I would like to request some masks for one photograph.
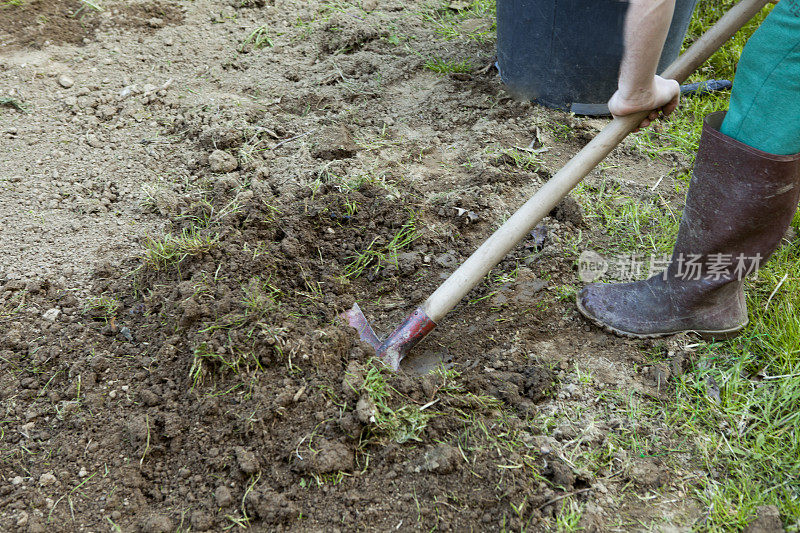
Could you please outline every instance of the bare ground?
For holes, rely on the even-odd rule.
[[[569,295],[579,283],[574,265],[583,232],[599,243],[607,238],[572,200],[545,220],[546,233],[521,244],[418,349],[423,356],[444,360],[447,368],[425,377],[388,374],[334,317],[357,299],[382,333],[392,328],[605,123],[513,101],[491,68],[492,38],[444,40],[435,19],[460,14],[446,6],[384,0],[369,5],[199,0],[192,2],[106,2],[102,12],[79,10],[78,2],[37,2],[0,8],[0,94],[24,106],[0,106],[0,253],[0,400],[0,529],[24,531],[214,531],[251,526],[258,530],[537,530],[575,522],[589,532],[691,525],[703,512],[689,499],[694,472],[688,444],[664,425],[665,382],[692,362],[680,339],[664,343],[623,341],[598,331],[579,317]],[[618,183],[633,196],[650,197],[655,182],[666,200],[677,202],[674,174],[686,166],[677,156],[655,163],[626,142],[586,184]],[[423,67],[432,56],[471,64],[470,72],[439,74]],[[464,34],[491,25],[491,19],[465,16],[454,25]],[[396,258],[363,253],[389,251],[397,235],[409,237]],[[154,242],[182,243],[176,255],[153,255]]]

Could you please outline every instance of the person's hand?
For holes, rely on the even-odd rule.
[[[660,117],[665,117],[671,114],[678,106],[680,95],[680,85],[676,80],[666,79],[659,76],[654,76],[653,81],[650,87],[628,90],[618,89],[608,102],[608,108],[612,115],[616,117],[629,115],[638,112],[650,110],[651,112],[640,124],[636,131],[647,126]]]

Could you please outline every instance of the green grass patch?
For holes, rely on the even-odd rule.
[[[440,74],[459,73],[469,73],[472,69],[472,65],[467,61],[446,60],[439,57],[434,57],[427,60],[424,65],[424,68]]]
[[[481,43],[495,40],[496,28],[495,16],[496,0],[453,1],[448,0],[430,7],[420,13],[423,23],[433,26],[437,34],[446,40],[450,40],[466,38]],[[471,19],[486,19],[489,23],[485,29],[474,31],[466,22]]]
[[[697,434],[696,443],[705,468],[716,471],[717,475],[707,478],[696,494],[709,507],[711,530],[737,529],[753,519],[757,506],[770,504],[777,505],[787,526],[792,525],[797,532],[800,519],[800,275],[800,241],[791,245],[783,247],[747,286],[750,325],[739,339],[717,344],[702,343],[698,350],[700,358],[697,368],[678,383],[673,423],[683,431]],[[712,380],[720,389],[718,403],[708,392]]]
[[[115,318],[122,306],[121,302],[115,298],[105,295],[93,297],[88,299],[84,306],[84,313],[95,319],[100,319],[105,321],[109,321]]]
[[[193,350],[193,361],[189,372],[189,376],[192,383],[192,389],[203,384],[206,377],[214,372],[230,372],[237,374],[243,372],[248,373],[253,370],[259,370],[263,368],[253,352],[244,352],[237,350],[232,350],[220,353],[205,342],[200,344]]]
[[[634,198],[623,190],[620,185],[608,180],[604,180],[597,185],[581,184],[574,190],[584,210],[584,216],[605,228],[610,238],[604,251],[612,253],[664,254],[671,251],[680,221],[680,213],[672,209],[657,195],[651,195]]]
[[[218,238],[216,234],[208,235],[202,234],[194,228],[185,229],[178,235],[167,234],[162,239],[147,238],[143,259],[145,265],[155,270],[160,270],[179,265],[188,257],[208,252],[217,244]]]
[[[255,317],[259,319],[279,307],[282,291],[271,282],[271,278],[263,279],[257,276],[251,279],[247,285],[242,288],[244,295],[242,302],[245,307],[247,315]]]

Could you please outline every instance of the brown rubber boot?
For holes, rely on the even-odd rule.
[[[638,338],[652,338],[681,332],[694,331],[705,337],[724,338],[733,336],[747,324],[747,311],[743,289],[743,278],[763,264],[778,246],[796,211],[800,194],[800,154],[784,156],[766,153],[743,144],[719,132],[725,112],[717,112],[706,117],[676,244],[667,270],[646,280],[619,284],[589,283],[577,296],[577,306],[582,314],[597,325],[616,334]]]

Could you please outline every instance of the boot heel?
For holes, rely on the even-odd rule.
[[[697,334],[704,340],[713,342],[714,341],[721,341],[733,339],[739,335],[741,331],[747,324],[747,322],[739,326],[728,330],[712,331],[693,331]]]

